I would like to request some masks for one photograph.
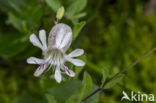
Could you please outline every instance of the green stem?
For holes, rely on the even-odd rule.
[[[156,51],[156,47],[154,47],[154,48],[144,55],[143,56],[139,58],[134,62],[130,65],[124,68],[120,71],[117,73],[112,77],[105,82],[102,86],[103,87],[100,87],[98,88],[89,95],[82,100],[81,102],[84,102],[85,101],[100,91],[102,91],[107,84],[108,83],[116,77],[127,70],[128,69],[133,67],[134,66],[140,61],[151,54],[155,51]]]

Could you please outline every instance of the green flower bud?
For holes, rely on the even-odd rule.
[[[64,10],[65,12],[63,5],[62,7],[58,9],[56,16],[57,20],[63,19],[62,18],[64,14]]]

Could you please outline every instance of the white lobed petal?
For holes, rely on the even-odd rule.
[[[71,70],[68,71],[70,72],[65,71],[65,72],[68,76],[73,77],[75,76],[75,73]]]
[[[62,79],[61,74],[60,67],[57,66],[55,72],[54,77],[58,83],[60,83]]]
[[[40,30],[39,33],[39,37],[42,43],[44,50],[48,49],[47,48],[46,35],[46,34],[45,30]]]
[[[60,44],[60,49],[63,49],[69,42],[72,38],[72,32],[67,32],[62,41],[61,46]]]
[[[85,64],[86,63],[79,59],[66,58],[66,60],[77,66],[84,66]]]
[[[27,59],[27,63],[30,64],[42,64],[44,61],[45,60],[34,57],[30,57]]]
[[[30,39],[30,41],[33,45],[38,47],[42,49],[43,51],[43,47],[38,39],[35,34],[31,34]]]
[[[64,64],[62,67],[63,70],[68,76],[73,77],[75,76],[75,73],[66,66]]]
[[[61,23],[57,24],[51,29],[51,30],[49,34],[48,41],[48,48],[56,48],[62,51],[63,52],[64,52],[68,49],[71,44],[72,40],[72,30],[68,25]]]
[[[84,52],[84,50],[82,49],[76,49],[69,54],[66,56],[70,58],[75,57],[81,56]]]
[[[41,64],[34,73],[34,76],[37,77],[41,76],[45,71],[47,67],[47,64]]]
[[[63,39],[64,34],[65,32],[63,28],[62,27],[56,36],[56,47],[59,48],[59,46],[60,46]]]

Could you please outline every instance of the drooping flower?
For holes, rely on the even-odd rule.
[[[42,75],[45,72],[52,69],[50,68],[52,68],[55,70],[54,77],[58,83],[60,83],[62,79],[61,74],[61,72],[63,72],[67,74],[68,76],[73,77],[75,76],[75,73],[71,70],[65,65],[65,62],[70,62],[76,66],[84,66],[85,64],[82,60],[73,58],[76,57],[81,56],[84,52],[84,50],[82,49],[76,49],[70,53],[68,54],[65,53],[70,46],[72,41],[72,32],[71,28],[67,25],[62,23],[58,23],[60,24],[56,24],[51,30],[49,34],[48,40],[48,44],[46,38],[46,34],[45,30],[40,30],[39,33],[39,39],[37,37],[35,34],[31,34],[30,37],[30,42],[35,46],[39,47],[42,51],[42,53],[44,57],[45,58],[41,59],[35,57],[31,57],[27,59],[27,63],[32,64],[38,64],[39,66],[36,71],[35,70],[34,76],[38,77]],[[40,39],[40,42],[39,40]]]

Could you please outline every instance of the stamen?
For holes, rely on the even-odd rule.
[[[52,49],[47,52],[47,56],[50,57],[49,64],[50,64],[57,66],[55,65],[59,66],[62,65],[63,62],[61,61],[64,61],[63,55],[64,55],[60,50],[56,49]]]
[[[47,70],[48,72],[50,70],[53,65],[51,63]]]

